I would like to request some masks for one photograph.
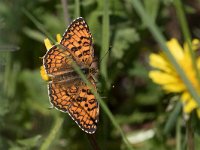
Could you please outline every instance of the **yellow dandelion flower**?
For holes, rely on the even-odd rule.
[[[45,71],[44,66],[41,66],[40,69],[40,74],[43,80],[48,81],[49,79],[49,78],[46,72]]]
[[[149,60],[150,64],[154,69],[149,72],[149,76],[152,80],[154,82],[160,85],[166,92],[170,93],[180,93],[181,95],[180,100],[182,101],[183,105],[183,111],[187,114],[191,113],[195,108],[197,111],[198,116],[200,117],[200,108],[187,89],[187,88],[183,82],[173,66],[163,53],[157,54],[152,53],[151,55],[150,53]],[[195,69],[193,67],[192,61],[192,57],[190,56],[188,44],[187,46],[186,42],[182,48],[181,46],[176,39],[171,39],[171,40],[167,42],[167,44],[168,48],[185,73],[188,78],[191,82],[196,90],[200,92],[200,86],[197,78],[196,75]],[[192,47],[194,51],[199,47],[200,43],[199,39],[194,39],[192,42]],[[197,67],[199,70],[200,68],[200,57],[198,57],[196,61]]]
[[[40,74],[43,80],[48,81],[49,79],[49,77],[46,72],[43,65],[42,67],[41,65],[40,70]],[[47,50],[47,51],[53,46],[48,38],[46,38],[45,40],[44,38],[44,43]],[[60,43],[61,39],[61,35],[59,34],[57,34],[56,37],[57,41],[56,44],[59,43]]]

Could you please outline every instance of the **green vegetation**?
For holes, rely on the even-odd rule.
[[[166,54],[195,100],[199,103],[199,91],[195,90],[191,82],[173,57],[165,44],[167,39],[176,38],[181,44],[185,41],[188,43],[193,62],[192,62],[199,80],[199,71],[195,60],[199,55],[199,48],[197,53],[192,52],[192,46],[191,39],[200,38],[200,25],[198,21],[200,15],[199,6],[200,0],[188,1],[172,0],[143,0],[63,0],[59,1],[41,0],[30,1],[24,0],[17,1],[11,0],[10,1],[0,0],[0,7],[0,124],[0,150],[25,150],[30,149],[53,150],[59,150],[70,149],[68,150],[91,149],[114,150],[119,149],[124,150],[128,149],[143,150],[164,150],[173,149],[180,150],[196,148],[200,148],[200,134],[199,126],[200,122],[195,112],[191,113],[190,118],[186,123],[182,109],[182,104],[179,100],[181,95],[176,94],[166,93],[157,85],[152,82],[148,76],[148,73],[151,69],[148,56],[152,52],[157,52],[161,50]],[[69,115],[52,108],[49,102],[47,88],[47,83],[43,81],[40,75],[40,67],[42,63],[41,57],[45,54],[46,50],[43,40],[48,37],[54,44],[58,33],[63,34],[68,24],[78,16],[82,16],[87,22],[92,33],[95,52],[95,56],[100,60],[99,67],[98,93],[95,94],[99,101],[101,107],[98,128],[94,136],[88,135],[79,128]],[[77,72],[81,71],[75,65]]]

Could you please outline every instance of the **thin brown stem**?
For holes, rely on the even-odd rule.
[[[194,143],[195,145],[194,140],[194,131],[192,127],[191,121],[192,119],[192,115],[191,115],[189,120],[187,121],[186,126],[187,141],[187,149],[190,150],[194,150],[195,148]]]
[[[88,140],[89,140],[91,145],[93,149],[94,150],[100,150],[100,149],[96,140],[95,134],[87,134]]]
[[[64,20],[66,25],[69,25],[69,20],[68,7],[67,8],[68,4],[67,0],[61,0],[61,3],[63,8],[63,12]]]

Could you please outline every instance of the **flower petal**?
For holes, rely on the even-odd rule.
[[[183,111],[186,113],[192,113],[190,112],[197,108],[197,106],[198,106],[196,102],[191,96],[189,93],[190,92],[184,92],[181,97],[181,101],[182,101],[184,105],[183,106]]]
[[[200,71],[200,57],[198,57],[196,61],[197,65],[197,67]]]
[[[58,43],[60,43],[60,42],[62,38],[60,34],[57,34],[56,37]]]
[[[163,86],[162,88],[167,91],[170,92],[181,92],[185,90],[185,87],[183,83],[175,76],[171,75],[167,73],[165,73],[161,71],[150,71],[149,74],[149,76],[153,81],[154,82]]]
[[[192,48],[195,52],[200,46],[200,41],[197,39],[193,39],[192,42]],[[184,49],[185,51],[189,51],[189,47],[187,43],[185,41],[184,45]]]
[[[197,50],[200,46],[200,41],[198,39],[194,39],[192,42],[192,46],[194,47],[191,47],[195,50]]]
[[[45,46],[48,51],[52,46],[52,45],[49,39],[47,38],[45,39],[44,40]]]
[[[198,118],[200,118],[200,108],[196,108],[198,109],[196,110]]]
[[[155,70],[156,71],[151,71],[149,72],[149,76],[155,83],[162,84],[177,83],[178,81],[176,77],[170,75],[170,74],[162,72],[163,71],[159,71]]]
[[[185,85],[181,83],[178,84],[174,83],[173,84],[169,84],[163,85],[163,87],[162,88],[166,91],[168,92],[179,93],[185,90]]]
[[[185,113],[191,113],[191,111],[193,111],[196,107],[197,109],[197,103],[192,99],[191,98],[188,102],[188,103],[185,104],[183,110]]]
[[[47,75],[45,70],[43,66],[41,66],[40,69],[40,74],[43,80],[48,81],[49,79],[48,75]]]
[[[179,45],[178,41],[174,38],[172,39],[171,40],[167,42],[167,45],[170,51],[177,61],[181,60],[183,57],[183,50],[181,46]]]
[[[191,97],[189,93],[188,92],[184,92],[181,96],[181,99],[183,103],[186,103],[190,98]]]
[[[150,58],[149,62],[150,60],[150,65],[155,68],[168,72],[172,72],[172,70],[169,65],[169,64],[161,55],[155,54],[152,53],[151,55],[150,53],[149,60]]]

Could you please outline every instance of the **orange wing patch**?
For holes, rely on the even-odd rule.
[[[44,55],[43,60],[43,65],[47,73],[50,77],[51,81],[49,81],[48,85],[49,97],[51,104],[59,110],[65,112],[67,112],[83,131],[91,134],[96,132],[99,115],[99,105],[95,97],[91,92],[91,89],[84,83],[79,75],[74,70],[72,66],[72,61],[76,62],[76,63],[96,90],[96,86],[93,78],[97,69],[96,65],[94,65],[94,51],[92,45],[92,36],[86,23],[83,18],[78,18],[73,21],[64,34],[61,40],[60,45],[55,45]]]
[[[65,51],[58,47],[61,47],[59,46],[55,45],[48,51],[47,52],[43,58],[43,64],[47,73],[47,74],[54,75],[55,75],[55,74],[70,68],[70,69],[72,68],[71,63],[72,63],[72,59],[73,59],[68,51]]]
[[[90,66],[93,61],[94,54],[92,44],[92,36],[90,32],[89,33],[89,28],[85,21],[84,22],[83,18],[78,18],[69,26],[68,30],[64,33],[63,38],[61,41],[61,44],[68,48],[69,52],[74,56],[77,62],[78,63],[82,63]]]
[[[49,88],[50,101],[56,108],[64,112],[68,112],[69,114],[72,118],[78,124],[80,128],[89,133],[93,133],[96,131],[99,113],[99,106],[96,100],[94,95],[93,95],[88,87],[82,82],[81,81],[80,86],[76,86],[72,85],[71,87],[66,86],[59,83],[52,83],[54,82],[50,83],[49,84],[48,90]]]

